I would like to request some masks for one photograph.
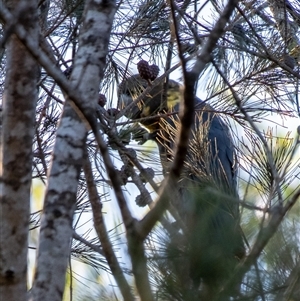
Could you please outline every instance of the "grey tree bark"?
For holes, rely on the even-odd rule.
[[[0,206],[0,296],[2,300],[26,300],[27,290],[27,257],[30,198],[32,163],[33,154],[32,149],[35,121],[35,112],[37,95],[38,64],[16,36],[7,28],[7,66],[3,107],[3,117],[1,142],[2,146],[2,169],[3,173],[0,185],[0,193],[1,197]],[[19,1],[7,1],[7,7],[13,10],[16,21],[23,25],[37,46],[39,30],[38,31],[37,0]]]
[[[87,131],[87,124],[83,119],[71,106],[72,100],[67,97],[60,124],[57,133],[48,185],[45,199],[44,212],[42,219],[36,272],[32,292],[31,300],[61,300],[64,291],[66,270],[70,253],[70,245],[73,232],[72,224],[76,201],[76,195],[79,176],[82,167]],[[85,114],[92,116],[98,97],[98,85],[103,76],[103,72],[108,46],[109,38],[115,11],[115,1],[100,2],[91,0],[86,2],[84,20],[80,33],[79,46],[70,80],[71,84],[76,88],[81,98],[81,108]]]

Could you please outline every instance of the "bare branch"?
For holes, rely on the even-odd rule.
[[[108,236],[102,213],[102,204],[97,191],[92,172],[87,152],[85,154],[85,161],[83,165],[85,175],[89,194],[89,198],[92,208],[93,213],[94,225],[102,247],[102,251],[104,254],[108,264],[115,279],[121,291],[124,300],[129,301],[133,301],[134,299],[133,295],[119,264]]]

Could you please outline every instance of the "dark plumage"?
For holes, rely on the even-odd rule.
[[[235,151],[229,129],[212,107],[206,104],[198,98],[195,98],[195,118],[190,140],[189,148],[182,176],[178,184],[178,198],[173,200],[173,204],[186,227],[186,233],[171,237],[170,256],[174,258],[174,265],[179,277],[187,278],[186,268],[194,286],[198,288],[201,283],[208,288],[206,294],[211,295],[213,291],[219,291],[240,259],[244,256],[244,248],[242,234],[239,225],[239,214],[238,197],[236,189],[236,164]],[[177,114],[163,118],[159,118],[158,113],[169,112],[178,112],[180,100],[182,96],[181,87],[177,82],[169,79],[167,91],[164,91],[164,84],[154,87],[148,95],[142,101],[127,112],[126,117],[136,120],[143,117],[156,116],[155,118],[144,120],[140,123],[151,132],[150,136],[158,142],[162,166],[167,173],[169,163],[172,162],[173,152],[177,134],[179,130],[179,120]],[[123,107],[132,103],[148,85],[146,81],[142,80],[138,74],[124,81],[120,86],[120,99]],[[165,94],[167,102],[163,100]]]

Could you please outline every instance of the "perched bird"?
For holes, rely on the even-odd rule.
[[[206,290],[207,299],[212,298],[213,293],[220,290],[245,252],[242,235],[239,224],[240,217],[236,184],[237,180],[236,155],[229,129],[216,111],[200,99],[195,96],[195,104],[194,124],[191,131],[188,152],[182,174],[177,186],[178,198],[172,198],[172,204],[176,209],[185,227],[185,231],[178,231],[177,235],[171,237],[171,242],[169,250],[170,256],[174,258],[174,268],[178,278],[190,278],[186,281],[186,287],[192,287],[198,291]],[[180,126],[178,115],[179,103],[183,97],[181,84],[169,79],[167,86],[163,83],[154,87],[140,102],[132,105],[133,101],[148,87],[148,83],[137,74],[124,80],[119,88],[120,109],[127,107],[126,117],[138,121],[150,132],[149,137],[157,142],[160,154],[161,162],[164,172],[168,172],[169,165],[173,158],[176,139]],[[191,296],[186,298],[192,300]]]

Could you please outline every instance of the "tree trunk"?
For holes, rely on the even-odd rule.
[[[37,265],[31,300],[58,301],[62,299],[65,286],[65,277],[70,255],[70,247],[73,230],[72,225],[73,217],[76,206],[77,187],[80,173],[82,168],[87,130],[87,123],[79,112],[78,107],[75,111],[71,101],[67,94],[65,106],[57,133],[48,185],[45,199],[44,210],[41,225],[39,248],[37,258]],[[111,28],[115,11],[115,1],[108,1],[100,4],[96,1],[91,0],[86,2],[85,12],[79,40],[79,48],[74,62],[70,81],[77,90],[81,98],[79,104],[85,116],[92,116],[98,99],[98,87],[103,75],[106,59]]]
[[[27,290],[27,255],[31,181],[32,175],[32,148],[35,120],[35,110],[37,99],[37,91],[38,67],[36,62],[15,35],[11,35],[7,45],[7,63],[5,89],[3,104],[3,118],[1,142],[3,174],[0,190],[1,194],[0,211],[0,292],[1,300],[13,301],[26,300]],[[8,7],[15,11],[15,15],[38,46],[38,33],[37,4],[35,0],[15,1],[7,2]]]

